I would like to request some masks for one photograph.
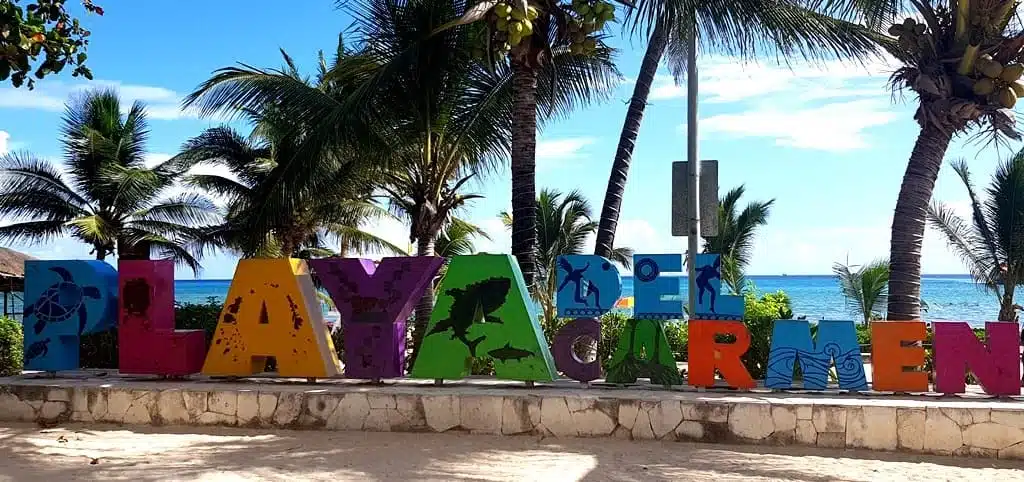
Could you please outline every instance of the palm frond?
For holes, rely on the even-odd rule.
[[[68,226],[63,222],[59,220],[42,220],[38,221],[28,221],[9,224],[4,226],[0,226],[0,240],[11,243],[37,243],[53,241],[65,235],[69,230]]]

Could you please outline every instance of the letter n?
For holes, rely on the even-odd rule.
[[[986,335],[987,343],[983,343],[977,338],[968,324],[963,322],[934,322],[934,341],[936,377],[935,384],[936,391],[944,393],[964,393],[966,389],[965,376],[967,370],[973,372],[986,393],[992,395],[1020,395],[1020,347],[1019,328],[1017,323],[1003,322],[986,322]]]
[[[30,370],[52,371],[73,370],[79,368],[79,347],[80,335],[106,331],[117,325],[117,272],[113,267],[101,260],[79,261],[74,260],[44,261],[31,260],[25,262],[25,280],[23,325],[24,341],[24,368]]]
[[[197,373],[202,369],[206,352],[206,342],[203,330],[175,330],[174,289],[174,262],[169,260],[125,260],[118,263],[120,294],[120,318],[118,327],[119,373],[182,376]]]
[[[554,364],[532,302],[527,297],[527,290],[520,271],[513,257],[508,255],[477,254],[469,256],[457,256],[453,258],[438,291],[437,301],[411,375],[416,378],[455,379],[468,376],[472,358],[492,358],[497,378],[528,381],[549,381],[555,378]]]
[[[339,362],[326,326],[306,262],[298,259],[243,259],[238,263],[202,372],[210,376],[246,376],[263,372],[268,357],[275,357],[280,377],[328,377],[337,375],[340,371]]]
[[[853,321],[822,320],[817,323],[817,340],[812,340],[810,323],[803,320],[776,320],[774,323],[765,386],[769,388],[780,389],[792,388],[794,365],[798,362],[803,376],[803,389],[822,390],[827,387],[828,374],[834,360],[841,389],[862,391],[867,390],[867,383],[856,335],[856,328]]]

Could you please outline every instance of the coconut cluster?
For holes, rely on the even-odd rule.
[[[902,24],[894,24],[889,28],[888,33],[897,38],[898,43],[901,48],[908,51],[913,51],[919,48],[923,48],[929,41],[926,24],[918,23],[912,18],[906,18]]]
[[[612,4],[599,0],[594,1],[586,0],[573,0],[569,12],[572,17],[568,26],[571,41],[570,49],[573,54],[590,53],[596,49],[596,40],[590,37],[592,33],[601,31],[606,23],[615,19],[615,10]]]
[[[1013,108],[1019,97],[1024,96],[1024,83],[1020,80],[1024,71],[1024,64],[1012,63],[1004,66],[986,54],[979,57],[974,66],[976,75],[973,85],[973,90],[976,95],[987,97],[990,102],[997,103],[1005,108]]]
[[[498,53],[508,53],[514,47],[518,45],[533,34],[533,21],[538,17],[539,13],[537,9],[531,6],[522,7],[525,2],[515,2],[521,7],[517,8],[503,2],[499,2],[491,10],[489,17],[493,26],[492,44]]]

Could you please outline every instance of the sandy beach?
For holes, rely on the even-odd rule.
[[[1024,480],[1024,462],[924,456],[843,450],[625,441],[610,439],[541,439],[537,437],[504,437],[457,434],[381,433],[179,428],[146,429],[114,427],[78,426],[44,429],[29,425],[13,425],[0,429],[0,481],[131,480],[199,480],[203,481],[280,480],[437,480],[497,480],[622,481],[657,480],[704,481],[903,481]]]

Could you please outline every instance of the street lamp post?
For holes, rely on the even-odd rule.
[[[688,172],[687,178],[689,199],[687,205],[689,224],[687,257],[686,261],[688,277],[688,314],[691,319],[694,315],[696,305],[695,264],[695,257],[699,249],[700,227],[700,201],[699,188],[700,164],[698,156],[698,123],[697,106],[698,90],[697,67],[697,42],[696,27],[689,38],[687,66],[687,150]]]

